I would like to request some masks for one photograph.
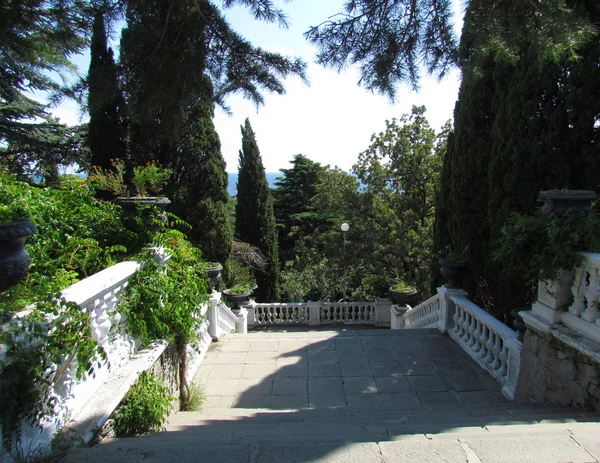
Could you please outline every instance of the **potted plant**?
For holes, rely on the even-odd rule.
[[[439,264],[441,265],[440,272],[447,282],[443,286],[450,289],[460,289],[462,282],[466,275],[468,263],[466,256],[466,253],[458,253],[460,252],[450,250],[443,255],[439,260]]]
[[[147,162],[144,166],[136,166],[133,173],[133,185],[137,194],[132,197],[118,197],[114,202],[123,208],[123,222],[125,226],[131,230],[138,232],[153,227],[147,223],[155,217],[153,213],[148,214],[144,212],[152,211],[155,206],[159,209],[159,216],[161,220],[166,221],[165,213],[167,206],[172,203],[169,199],[163,196],[159,196],[173,171],[163,168],[162,164],[157,164],[155,160]]]
[[[110,159],[111,169],[103,169],[98,166],[92,166],[92,171],[88,177],[88,181],[96,188],[96,197],[105,200],[111,200],[117,197],[125,196],[127,191],[124,180],[125,166],[124,162],[117,158],[115,159]]]
[[[27,237],[36,233],[37,229],[24,215],[22,211],[11,211],[0,216],[0,292],[4,291],[18,283],[26,276],[29,269],[31,259],[25,247],[25,241]]]
[[[207,262],[207,273],[208,277],[211,281],[211,285],[213,288],[217,286],[221,278],[221,271],[223,270],[223,266],[217,262]]]
[[[390,286],[388,293],[392,302],[396,305],[406,305],[410,300],[417,292],[416,288],[402,280],[398,280],[394,285]]]
[[[249,296],[253,293],[252,292],[256,287],[256,285],[247,283],[241,283],[243,284],[238,284],[230,288],[223,291],[223,294],[226,300],[234,305],[237,310],[239,305],[249,300]]]

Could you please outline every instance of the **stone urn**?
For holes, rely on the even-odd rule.
[[[539,196],[544,202],[542,209],[542,214],[547,215],[554,213],[558,216],[563,215],[568,209],[576,212],[586,213],[590,211],[592,207],[592,201],[597,197],[595,192],[586,190],[547,190],[540,192]]]
[[[0,226],[0,292],[4,291],[18,283],[25,278],[29,268],[31,260],[29,254],[25,248],[25,241],[27,237],[36,233],[37,229],[28,219],[25,219]]]
[[[393,290],[391,286],[388,290],[388,293],[393,304],[402,306],[406,306],[410,301],[413,296],[417,294],[417,290],[413,288],[405,291],[399,291]]]
[[[240,305],[244,303],[249,301],[249,298],[252,293],[252,290],[242,293],[236,293],[231,291],[231,289],[227,289],[222,292],[225,299],[232,304],[234,304],[234,309],[241,309]]]
[[[462,282],[466,275],[468,261],[464,260],[456,260],[443,258],[439,260],[441,266],[440,271],[442,275],[446,280],[448,282],[443,286],[450,289],[460,289]]]
[[[221,272],[223,268],[221,264],[217,263],[208,263],[207,272],[208,278],[210,279],[211,283],[211,287],[213,288],[217,286],[221,278]]]
[[[122,220],[125,227],[130,230],[138,233],[148,228],[152,231],[157,231],[156,228],[151,226],[150,215],[147,211],[151,211],[150,207],[155,206],[160,210],[159,217],[161,221],[166,222],[166,218],[165,214],[166,208],[172,203],[167,197],[117,197],[114,202],[118,205],[122,207]]]

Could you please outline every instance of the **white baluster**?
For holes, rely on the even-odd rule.
[[[476,329],[477,319],[473,316],[471,316],[471,321],[468,328],[468,332],[467,345],[472,348],[476,341],[474,334]]]
[[[500,368],[501,364],[500,354],[502,350],[501,339],[501,338],[496,332],[495,335],[495,343],[492,349],[493,355],[493,362],[491,365],[494,371],[496,371]]]
[[[598,313],[598,301],[600,297],[599,284],[600,280],[599,269],[595,266],[590,272],[590,281],[588,289],[585,293],[585,297],[587,302],[587,309],[581,314],[581,318],[587,321],[592,323],[596,320]]]
[[[500,355],[500,360],[501,364],[499,370],[498,368],[498,373],[501,377],[505,377],[507,372],[507,368],[508,350],[506,346],[507,345],[503,345]]]
[[[453,322],[452,331],[457,335],[459,335],[460,328],[459,325],[459,312],[462,313],[459,307],[457,306],[456,305],[455,310],[453,316]]]
[[[579,317],[586,307],[585,305],[586,275],[586,270],[583,264],[575,270],[574,280],[573,284],[571,288],[571,292],[573,293],[574,299],[569,309],[569,312]]]
[[[485,358],[485,363],[491,366],[492,365],[494,361],[494,357],[493,348],[495,344],[495,337],[497,336],[495,332],[491,330],[489,330],[488,340],[486,343],[487,356]]]
[[[476,328],[473,334],[473,340],[472,344],[473,352],[478,353],[481,349],[480,339],[482,331],[482,323],[478,320],[476,320]]]
[[[464,321],[465,313],[464,309],[460,306],[456,304],[456,312],[460,314],[457,321],[456,325],[457,329],[457,335],[459,339],[462,339],[462,337],[464,333]]]
[[[479,346],[480,344],[479,353],[479,357],[484,360],[487,356],[488,350],[487,345],[489,333],[489,331],[488,327],[484,324],[482,324],[482,330],[481,335],[479,339]]]

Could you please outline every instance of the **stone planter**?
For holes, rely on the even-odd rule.
[[[4,291],[18,283],[26,276],[29,268],[31,259],[24,246],[26,238],[36,233],[37,228],[27,219],[0,226],[0,292]]]
[[[409,291],[394,291],[391,286],[388,290],[389,297],[395,305],[406,306],[410,301],[413,296],[416,295],[417,291],[415,288]]]
[[[167,207],[172,203],[167,197],[120,197],[115,199],[115,204],[121,206],[123,211],[122,220],[125,227],[130,230],[139,233],[149,228],[152,231],[157,231],[155,225],[153,228],[150,221],[146,222],[149,217],[144,213],[144,209],[150,206],[154,206],[159,208],[160,212],[159,216],[162,221],[166,222],[165,212]]]
[[[227,290],[223,290],[222,294],[228,302],[233,303],[236,309],[241,309],[240,304],[249,301],[249,298],[253,291],[249,291],[245,293],[241,294],[232,293]]]
[[[460,289],[461,287],[462,281],[466,275],[468,261],[464,260],[454,260],[441,258],[439,262],[441,266],[440,271],[442,275],[446,280],[448,282],[443,286],[450,289]]]
[[[570,209],[576,212],[586,213],[590,211],[592,207],[592,201],[597,198],[595,192],[586,190],[548,190],[540,192],[539,196],[544,202],[542,209],[542,214],[547,215],[554,213],[558,216],[560,216]]]
[[[207,275],[211,282],[211,287],[214,289],[218,284],[221,278],[221,272],[223,268],[221,264],[217,263],[211,263],[214,265],[209,266],[207,269]]]

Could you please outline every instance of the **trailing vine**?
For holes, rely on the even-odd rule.
[[[154,245],[165,247],[172,256],[164,270],[159,270],[150,253],[141,255],[142,267],[131,279],[127,287],[119,297],[119,311],[127,316],[127,329],[132,335],[140,338],[142,345],[147,346],[152,340],[163,339],[176,345],[179,361],[180,401],[182,410],[188,406],[189,396],[189,387],[186,380],[187,370],[187,345],[198,341],[198,331],[202,323],[201,311],[202,304],[206,302],[208,295],[205,264],[202,259],[200,250],[187,241],[181,232],[171,229],[165,229],[156,235]]]
[[[74,377],[81,381],[108,360],[105,351],[93,340],[89,315],[76,304],[62,299],[58,293],[42,299],[31,312],[23,316],[16,316],[1,329],[0,339],[7,347],[6,358],[0,362],[0,423],[2,427],[2,445],[7,451],[11,451],[14,442],[19,449],[23,423],[39,423],[41,419],[56,412],[58,398],[54,392],[54,388],[59,382],[74,359],[78,362]]]

